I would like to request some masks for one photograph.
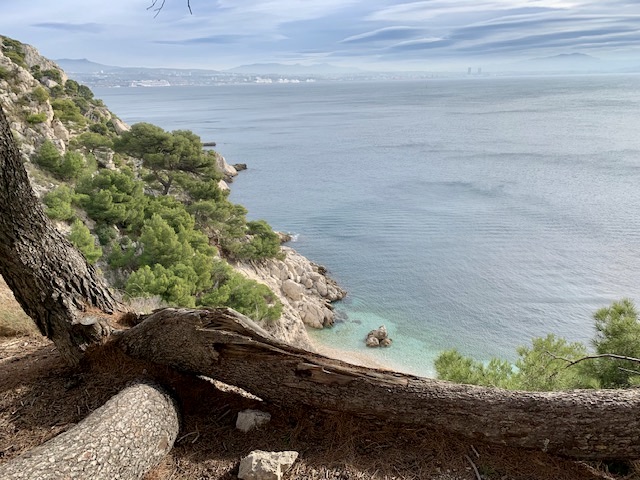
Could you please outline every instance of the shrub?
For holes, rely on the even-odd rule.
[[[76,190],[81,194],[80,203],[92,219],[99,222],[118,226],[132,230],[140,228],[143,220],[147,199],[144,194],[142,182],[135,179],[132,172],[125,170],[121,171],[101,170],[96,176],[81,180]]]
[[[106,124],[102,123],[94,123],[89,126],[89,130],[94,133],[101,134],[99,135],[107,136],[109,133],[109,129]]]
[[[45,89],[41,86],[37,86],[31,93],[31,97],[36,101],[40,103],[44,103],[45,102],[49,99],[49,95]]]
[[[64,95],[64,91],[62,87],[60,85],[56,85],[50,88],[50,94],[52,98],[58,98]]]
[[[92,151],[101,148],[112,148],[113,142],[111,138],[102,134],[96,133],[92,132],[85,132],[78,136],[75,140],[79,145],[81,145],[89,151]]]
[[[102,248],[95,243],[95,239],[83,222],[79,220],[75,220],[71,227],[71,231],[68,238],[83,254],[89,263],[94,264],[102,255]]]
[[[55,173],[61,179],[69,181],[74,181],[78,179],[83,171],[86,165],[84,157],[81,153],[68,151],[62,158],[60,164]]]
[[[78,126],[84,126],[86,123],[86,119],[82,114],[78,106],[70,99],[64,98],[66,99],[54,99],[51,103],[57,118],[66,123],[71,122],[78,124]]]
[[[61,161],[61,155],[57,148],[51,141],[47,140],[40,147],[37,151],[34,160],[41,167],[53,173],[58,169]]]
[[[43,202],[46,206],[46,213],[51,219],[67,221],[72,220],[75,216],[75,212],[72,206],[73,196],[74,196],[73,191],[68,187],[63,185],[45,194],[43,198]]]
[[[34,113],[27,115],[26,120],[30,125],[40,124],[45,122],[47,119],[46,113]]]
[[[221,261],[219,261],[216,270],[216,281],[218,288],[200,298],[199,304],[203,306],[228,306],[257,321],[274,321],[280,318],[282,311],[282,305],[273,292],[265,285],[246,278]]]
[[[546,337],[533,339],[531,347],[522,346],[517,349],[519,357],[514,365],[504,360],[493,358],[486,364],[464,356],[455,350],[446,351],[439,355],[435,362],[436,371],[439,378],[460,383],[472,384],[530,391],[543,391],[564,390],[580,388],[594,388],[598,382],[578,366],[567,369],[568,362],[583,357],[586,353],[586,347],[579,343],[570,343],[553,335],[547,335]]]
[[[598,310],[594,315],[596,334],[593,343],[597,354],[615,354],[628,357],[640,358],[640,324],[635,306],[628,298],[614,303],[610,306]],[[628,387],[638,383],[640,376],[637,363],[607,358],[601,358],[589,364],[589,370],[600,380],[602,388],[611,388]]]
[[[2,66],[0,66],[0,80],[7,80],[12,77],[12,72],[8,69]]]
[[[34,161],[44,169],[48,171],[61,180],[70,181],[74,181],[78,179],[86,166],[85,158],[81,153],[68,151],[63,157],[51,141],[45,141],[37,152]]]
[[[47,77],[55,81],[59,84],[62,84],[62,76],[59,70],[55,69],[49,69],[42,71],[42,76]],[[62,89],[62,86],[59,87]]]

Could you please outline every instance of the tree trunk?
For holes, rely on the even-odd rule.
[[[438,427],[473,440],[539,450],[580,459],[640,458],[638,435],[640,428],[640,390],[587,390],[564,392],[519,392],[450,383],[387,371],[355,366],[296,348],[276,340],[249,319],[229,309],[201,310],[164,309],[152,314],[141,324],[125,332],[116,342],[130,355],[210,377],[241,387],[262,398],[284,406],[305,404],[317,408],[344,412],[417,426]]]
[[[0,467],[0,478],[7,480],[41,480],[84,479],[89,480],[140,479],[170,451],[177,436],[179,428],[179,417],[175,403],[165,392],[149,384],[139,383],[125,389],[76,426]]]
[[[85,349],[89,346],[100,342],[111,331],[107,319],[118,310],[118,305],[94,269],[55,227],[45,214],[31,187],[4,113],[0,106],[0,272],[24,310],[35,322],[42,333],[53,341],[63,357],[69,364],[76,364]]]

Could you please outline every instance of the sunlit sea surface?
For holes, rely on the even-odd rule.
[[[332,329],[313,333],[316,340],[341,349],[358,351],[394,368],[425,375],[433,374],[433,359],[441,350],[455,348],[482,361],[494,355],[514,359],[516,347],[548,332],[586,342],[592,337],[592,312],[621,297],[637,298],[640,281],[640,76],[597,76],[585,77],[478,78],[413,82],[284,84],[190,87],[95,89],[95,94],[127,123],[152,122],[166,129],[191,129],[207,141],[215,141],[228,162],[249,164],[233,184],[232,200],[247,207],[251,219],[264,218],[276,229],[295,234],[294,248],[328,269],[350,295],[335,307],[344,319]],[[386,350],[367,350],[362,341],[367,331],[385,323],[395,343]]]

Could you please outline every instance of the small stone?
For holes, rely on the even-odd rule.
[[[246,457],[241,460],[239,469],[238,478],[242,480],[281,480],[284,473],[288,471],[296,460],[299,454],[295,451],[273,452],[254,450]]]
[[[236,428],[240,430],[245,433],[249,432],[249,431],[266,424],[271,420],[271,416],[269,413],[256,410],[249,409],[239,412],[236,423]]]

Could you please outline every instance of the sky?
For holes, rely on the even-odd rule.
[[[322,63],[380,70],[437,70],[515,62],[561,54],[582,53],[601,59],[640,63],[640,0],[432,0],[410,1],[374,0],[190,0],[192,14],[185,0],[167,0],[159,13],[149,0],[0,0],[0,33],[33,45],[49,58],[84,58],[107,65],[219,69],[254,63]]]

